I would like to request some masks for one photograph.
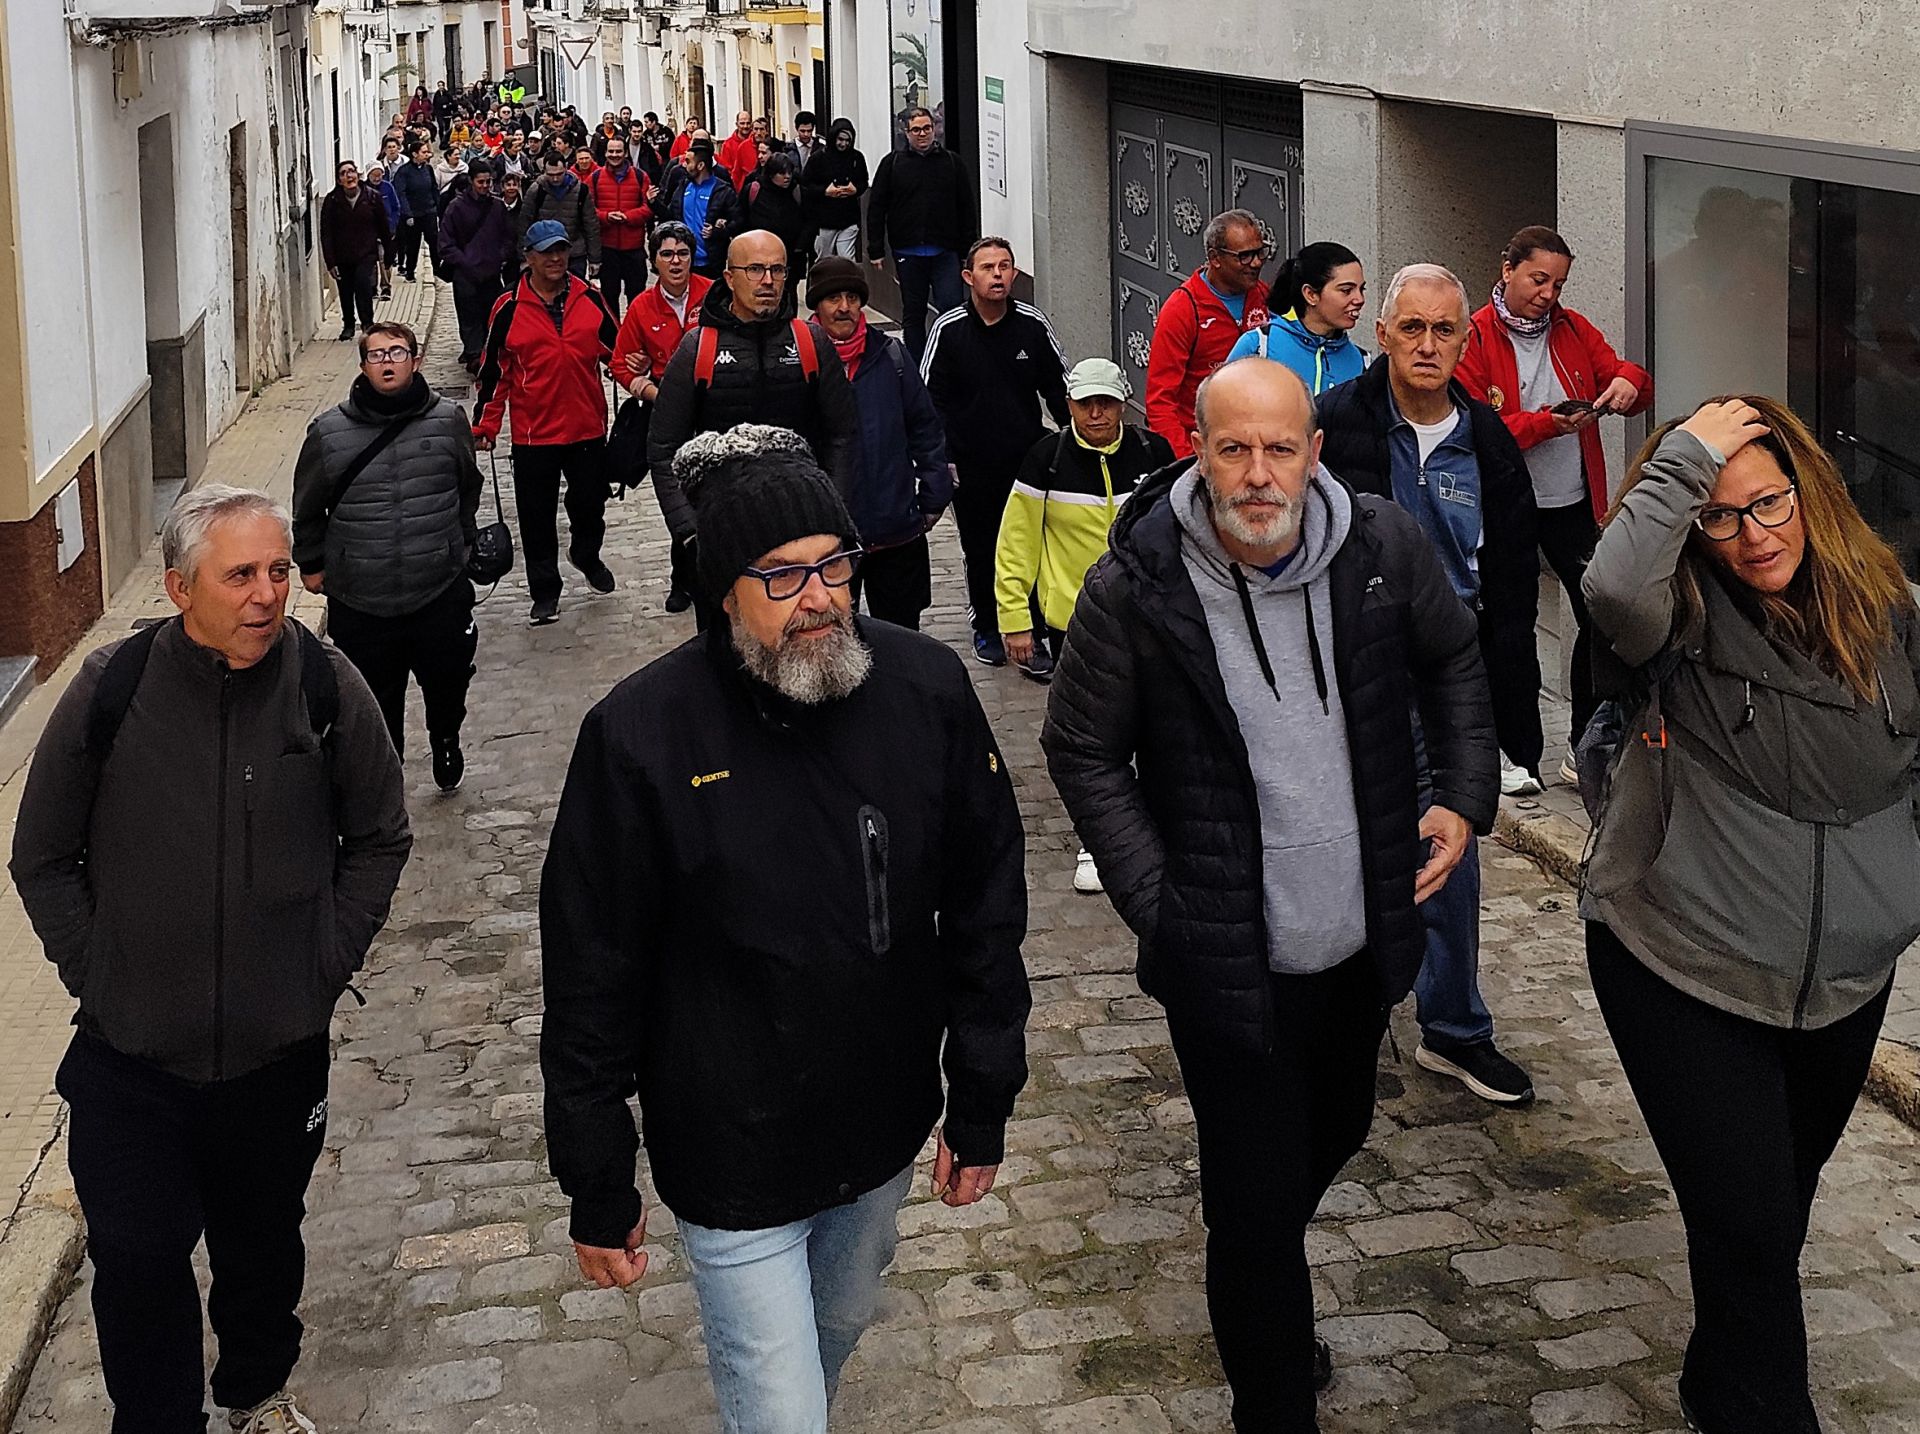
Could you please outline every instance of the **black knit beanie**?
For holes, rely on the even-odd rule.
[[[857,531],[844,504],[805,440],[792,430],[760,424],[741,424],[727,431],[698,435],[681,447],[674,461],[674,472],[695,511],[698,565],[702,584],[715,602],[722,600],[740,575],[768,552],[795,540],[819,534],[838,536],[851,546],[857,542]]]

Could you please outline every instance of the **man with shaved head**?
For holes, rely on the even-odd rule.
[[[1498,740],[1508,759],[1538,778],[1543,743],[1538,698],[1541,682],[1535,634],[1539,580],[1533,487],[1516,441],[1492,408],[1471,397],[1454,376],[1469,332],[1467,296],[1458,278],[1439,265],[1417,264],[1400,269],[1388,286],[1375,328],[1382,359],[1319,397],[1327,466],[1357,490],[1391,500],[1410,514],[1431,540],[1455,594],[1475,613]],[[1456,1079],[1488,1102],[1521,1105],[1533,1099],[1527,1072],[1497,1049],[1491,1015],[1478,989],[1479,877],[1476,855],[1469,852],[1456,882],[1421,911],[1427,926],[1427,956],[1415,989],[1422,1039],[1414,1058],[1424,1069]]]
[[[1140,986],[1163,1003],[1197,1125],[1208,1236],[1207,1297],[1238,1431],[1314,1430],[1316,1390],[1331,1380],[1331,1353],[1315,1336],[1304,1231],[1337,1172],[1363,1144],[1373,1116],[1376,1060],[1389,1009],[1411,989],[1425,946],[1417,905],[1447,885],[1475,829],[1489,830],[1497,803],[1495,746],[1475,625],[1418,525],[1389,501],[1356,494],[1323,466],[1313,399],[1290,369],[1253,357],[1226,366],[1198,388],[1193,461],[1145,480],[1119,514],[1109,552],[1091,568],[1066,636],[1042,736],[1052,778],[1116,908],[1138,937]],[[1419,810],[1410,696],[1428,718],[1432,806]]]

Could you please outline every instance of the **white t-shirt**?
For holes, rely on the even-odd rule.
[[[1409,424],[1416,434],[1420,467],[1424,468],[1433,451],[1453,432],[1459,422],[1459,413],[1456,409],[1450,411],[1447,417],[1435,424],[1422,424],[1409,419]]]
[[[1526,451],[1525,458],[1539,508],[1561,508],[1588,501],[1578,434],[1553,437]],[[1552,407],[1569,397],[1552,365],[1548,332],[1528,338],[1507,330],[1515,352],[1520,384],[1519,403],[1529,412]]]

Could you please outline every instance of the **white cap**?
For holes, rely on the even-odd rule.
[[[1097,357],[1082,360],[1071,369],[1065,377],[1068,399],[1079,400],[1103,394],[1125,402],[1131,395],[1131,387],[1121,368],[1111,360]]]

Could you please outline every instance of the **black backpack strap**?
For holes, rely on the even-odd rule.
[[[294,621],[300,648],[300,685],[310,725],[323,750],[327,748],[330,736],[338,718],[340,704],[338,679],[325,643],[304,625]]]
[[[120,644],[108,659],[91,699],[86,738],[86,752],[97,765],[105,762],[134,697],[162,623],[153,623],[138,630]]]

